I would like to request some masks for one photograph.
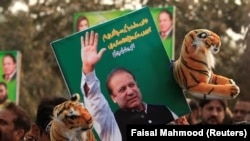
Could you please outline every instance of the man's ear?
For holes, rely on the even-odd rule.
[[[14,133],[14,138],[17,140],[22,140],[23,139],[25,135],[25,131],[22,129],[17,129],[19,130],[15,130]]]
[[[34,124],[33,124],[31,128],[31,133],[36,137],[34,138],[38,138],[40,134],[40,129],[38,125]]]
[[[111,98],[115,104],[116,103],[117,103],[115,99],[116,96],[112,94],[110,94]]]

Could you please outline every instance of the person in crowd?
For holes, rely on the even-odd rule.
[[[0,105],[1,105],[8,100],[8,91],[7,86],[5,82],[0,82]]]
[[[25,110],[21,107],[17,105],[13,102],[5,102],[1,108],[0,109],[0,141],[23,141],[23,139],[26,133],[27,132],[29,131],[31,124],[31,120],[29,116]]]
[[[234,125],[250,125],[250,112],[248,112],[245,117],[243,121],[235,122],[231,123]]]
[[[173,18],[171,12],[167,11],[169,10],[164,9],[160,11],[158,15],[158,21],[159,29],[159,33],[162,39],[166,39],[171,36],[172,36],[173,30]]]
[[[192,125],[199,123],[200,117],[200,113],[199,104],[197,100],[189,98],[187,98],[187,101],[191,111],[190,113],[186,115],[186,117],[188,121],[189,124]]]
[[[173,111],[164,105],[153,105],[142,101],[142,95],[140,90],[137,84],[135,76],[131,72],[125,68],[120,67],[116,68],[109,73],[107,77],[106,84],[107,89],[113,102],[119,106],[119,109],[115,111],[114,116],[109,106],[107,101],[103,95],[100,86],[100,82],[95,73],[95,68],[96,63],[100,60],[105,51],[105,47],[98,52],[97,53],[98,33],[91,32],[91,33],[86,32],[85,40],[84,38],[81,39],[82,49],[82,64],[83,62],[82,73],[81,88],[84,98],[84,102],[87,108],[94,117],[94,126],[100,136],[105,136],[110,138],[106,140],[121,140],[120,135],[122,136],[122,140],[125,141],[126,139],[126,126],[131,124],[156,125],[168,124],[172,121],[177,119],[178,117]]]
[[[53,96],[55,97],[43,97],[40,101],[37,110],[36,119],[35,117],[35,122],[31,127],[30,131],[27,133],[25,137],[26,141],[50,141],[49,133],[50,134],[48,130],[46,130],[47,125],[52,119],[53,108],[58,105],[66,101],[67,101],[67,99],[63,97]]]
[[[233,108],[233,122],[239,122],[244,121],[247,114],[248,113],[250,112],[250,100],[248,99],[242,98],[238,98],[240,99],[237,99],[235,104]]]
[[[199,105],[201,112],[200,110],[201,117],[201,121],[195,125],[213,125],[224,124],[225,114],[226,116],[227,102],[225,100],[217,99],[202,99],[199,101]]]
[[[83,16],[79,16],[77,19],[77,23],[76,28],[77,26],[77,31],[81,31],[88,28],[89,26],[89,21],[87,17]]]
[[[17,74],[16,65],[16,59],[14,55],[9,53],[5,54],[2,61],[4,74],[2,76],[3,78],[6,82],[11,81],[15,79],[16,79],[16,72]]]

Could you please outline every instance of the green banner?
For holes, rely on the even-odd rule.
[[[12,101],[18,104],[19,102],[19,75],[21,68],[21,53],[18,51],[0,51],[0,67],[1,65],[0,74],[0,87],[2,95],[3,95],[2,90],[3,92],[5,88],[1,87],[6,84],[8,100],[11,101]],[[2,99],[2,96],[1,97]]]
[[[163,45],[151,13],[149,7],[145,7],[138,10],[130,12],[116,18],[90,27],[86,29],[63,38],[52,42],[51,46],[67,86],[69,90],[70,94],[77,93],[81,93],[80,86],[82,72],[81,51],[81,44],[80,40],[81,36],[85,36],[85,33],[93,30],[99,34],[98,51],[102,48],[107,48],[101,60],[95,65],[96,73],[101,82],[101,88],[104,95],[108,101],[113,111],[117,109],[117,105],[113,103],[109,95],[105,86],[105,83],[107,75],[111,70],[117,67],[124,67],[130,70],[135,76],[139,87],[142,93],[143,101],[153,104],[163,104],[171,108],[177,115],[181,116],[190,112],[189,108],[181,89],[175,82],[172,72],[171,64]]]
[[[151,13],[157,29],[159,33],[159,34],[167,32],[168,36],[169,37],[163,37],[161,38],[165,49],[168,55],[170,60],[174,60],[175,58],[174,54],[175,50],[174,46],[175,38],[174,39],[175,31],[175,7],[173,6],[170,6],[166,7],[160,7],[162,8],[155,7],[151,7],[150,10]],[[84,12],[80,12],[74,13],[73,20],[73,31],[74,33],[89,27],[97,25],[127,14],[133,10],[111,10],[109,11],[104,11]]]

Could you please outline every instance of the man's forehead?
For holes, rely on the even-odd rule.
[[[6,109],[0,109],[0,119],[4,119],[8,121],[12,121],[16,116],[13,112]]]

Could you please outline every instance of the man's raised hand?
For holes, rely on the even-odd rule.
[[[97,53],[98,39],[98,33],[94,33],[94,31],[91,31],[89,35],[89,32],[86,32],[85,37],[81,37],[81,55],[83,66],[83,72],[86,74],[93,71],[94,69],[95,64],[100,60],[103,54],[106,49],[107,48],[103,48],[98,52]]]

